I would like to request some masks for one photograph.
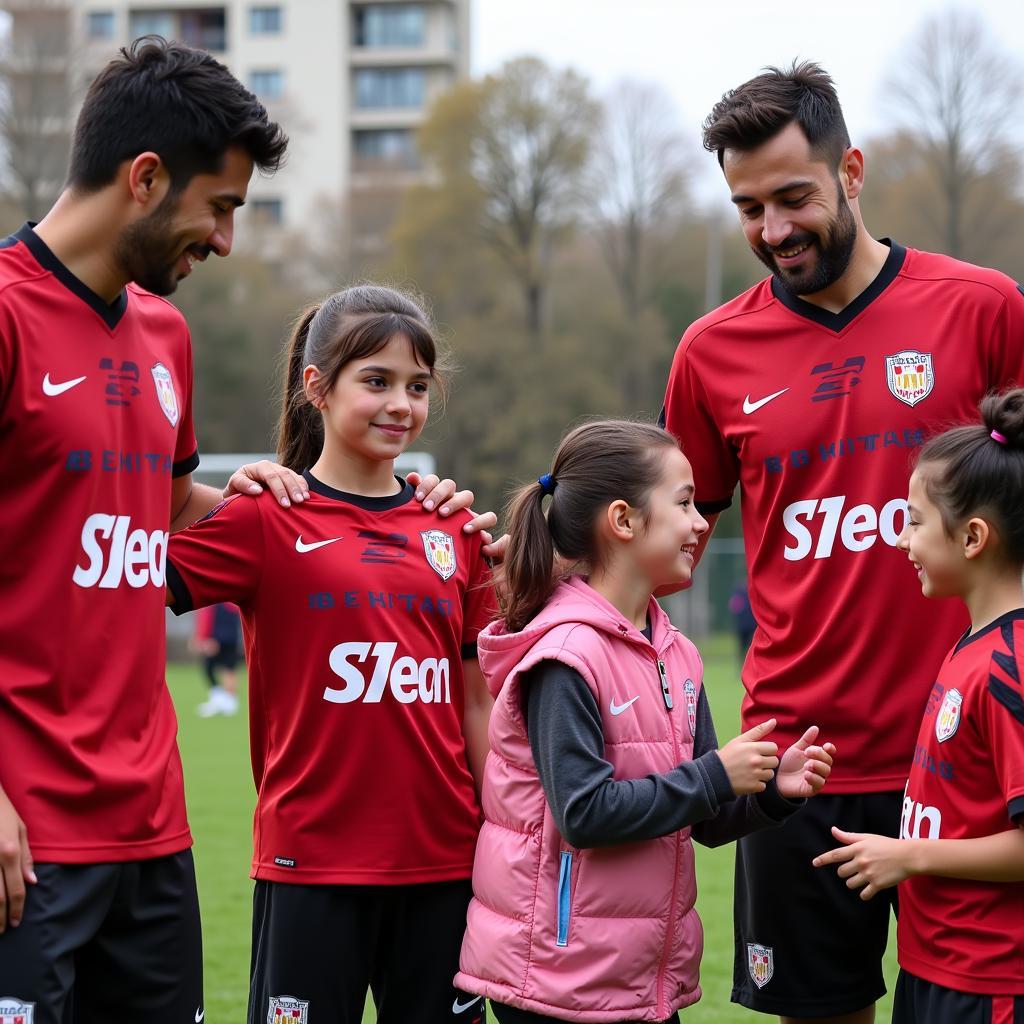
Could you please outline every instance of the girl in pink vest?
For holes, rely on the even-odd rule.
[[[469,994],[490,998],[499,1024],[561,1020],[604,1022],[677,1020],[677,1010],[698,1001],[702,931],[696,914],[693,839],[714,846],[760,828],[778,825],[825,784],[832,761],[833,745],[817,746],[815,725],[778,759],[770,719],[719,748],[702,681],[702,664],[695,647],[672,626],[652,595],[688,583],[707,524],[695,508],[692,469],[670,434],[652,425],[607,420],[578,427],[562,441],[550,472],[519,492],[509,509],[511,540],[505,562],[505,616],[478,636],[479,661],[495,700],[482,799],[485,820],[476,849],[472,899],[456,985]],[[556,556],[582,573],[557,577]]]

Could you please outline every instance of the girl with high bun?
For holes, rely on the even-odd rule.
[[[814,859],[817,866],[836,864],[847,885],[866,898],[899,883],[898,944],[900,971],[894,1002],[893,1024],[1013,1024],[1024,1019],[1024,592],[1024,389],[1015,389],[981,402],[982,423],[951,429],[923,445],[909,484],[909,518],[897,544],[906,553],[927,597],[960,599],[966,605],[972,624],[946,656],[925,707],[903,803],[900,839],[832,829],[841,846]],[[901,644],[912,659],[915,637],[896,622],[880,642]]]

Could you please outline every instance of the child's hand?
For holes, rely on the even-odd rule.
[[[774,718],[753,727],[728,743],[718,752],[734,793],[738,796],[748,795],[764,791],[779,764],[776,743],[762,739],[775,728],[776,722]]]
[[[833,744],[812,745],[818,734],[818,726],[810,726],[796,743],[787,749],[782,758],[776,777],[776,782],[779,793],[789,799],[810,798],[821,790],[829,776],[836,748]]]
[[[834,826],[831,830],[834,837],[845,845],[818,856],[811,863],[816,867],[839,863],[838,874],[845,879],[849,889],[861,889],[860,898],[869,901],[877,892],[897,884],[911,875],[909,860],[912,850],[911,842],[878,835],[846,832]]]

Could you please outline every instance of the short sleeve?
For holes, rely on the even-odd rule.
[[[199,463],[197,440],[195,434],[193,420],[193,364],[191,340],[186,332],[186,366],[185,379],[181,381],[182,405],[178,422],[172,473],[175,478],[187,475],[195,470]]]
[[[185,530],[171,536],[168,549],[167,583],[175,598],[173,610],[177,614],[216,603],[231,602],[243,606],[251,604],[259,585],[262,568],[264,548],[259,508],[262,498],[238,495],[224,501],[202,519]]]
[[[1024,691],[1021,681],[1024,658],[997,654],[991,664],[988,684],[980,699],[980,724],[981,740],[992,759],[994,770],[1011,818],[1018,820],[1024,813]]]
[[[466,591],[463,612],[462,655],[464,659],[476,657],[476,642],[478,634],[498,615],[498,606],[491,568],[482,553],[482,542],[474,547],[474,556]]]
[[[709,514],[720,512],[729,506],[739,477],[739,463],[736,453],[714,420],[706,392],[691,359],[692,338],[688,331],[678,346],[670,372],[662,416],[662,424],[678,440],[692,467],[697,489],[697,507],[702,513]]]
[[[1010,283],[991,339],[990,372],[990,388],[1001,392],[1011,386],[1024,386],[1024,286]]]

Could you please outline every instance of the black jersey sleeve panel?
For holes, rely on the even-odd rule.
[[[187,475],[193,472],[198,468],[200,461],[198,450],[186,458],[174,463],[172,467],[172,477],[176,479]]]
[[[1010,819],[1020,825],[1024,823],[1021,819],[1024,818],[1024,796],[1012,799],[1008,804],[1008,811]]]
[[[174,604],[170,607],[175,615],[180,615],[194,610],[193,598],[185,582],[171,561],[166,562],[166,584],[174,597]]]
[[[476,642],[472,643],[466,643],[461,645],[461,656],[462,660],[478,660],[478,646]]]
[[[718,514],[729,508],[732,504],[732,496],[727,498],[711,500],[699,500],[695,501],[695,506],[698,512],[704,515]]]

